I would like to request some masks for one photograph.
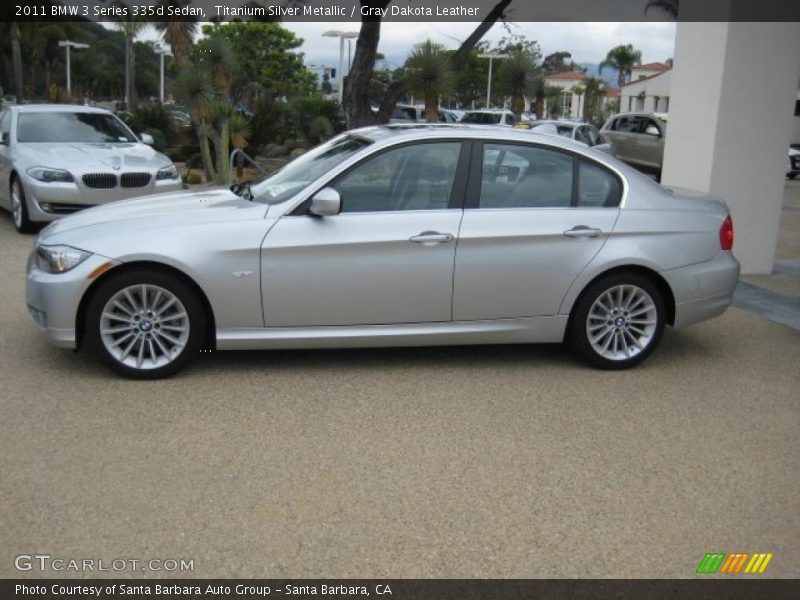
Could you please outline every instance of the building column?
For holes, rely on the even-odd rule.
[[[661,184],[700,190],[722,197],[730,206],[735,228],[734,255],[741,261],[743,274],[763,274],[772,272],[785,182],[784,168],[791,134],[795,97],[800,76],[800,23],[704,22],[680,22],[677,26],[673,71],[669,104],[669,120]]]

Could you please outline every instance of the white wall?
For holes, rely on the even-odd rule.
[[[734,253],[742,264],[742,273],[771,273],[783,198],[785,156],[792,132],[794,105],[800,68],[800,23],[712,23],[680,22],[677,26],[668,133],[666,141],[662,183],[710,192],[725,199],[731,208],[735,230]]]

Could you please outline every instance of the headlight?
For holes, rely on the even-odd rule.
[[[161,180],[178,179],[179,175],[177,167],[173,164],[169,166],[161,169],[157,173],[156,180]]]
[[[72,175],[68,171],[57,169],[42,167],[32,167],[27,170],[28,175],[42,182],[73,182],[74,180]]]
[[[38,246],[36,250],[36,263],[39,269],[52,273],[62,273],[68,271],[78,265],[89,257],[91,253],[65,245],[60,245],[56,246]]]

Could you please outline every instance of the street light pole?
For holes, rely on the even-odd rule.
[[[77,43],[67,40],[57,42],[60,47],[65,47],[66,51],[66,87],[68,96],[71,96],[71,55],[70,50],[71,48],[80,49],[90,48],[88,44]]]
[[[155,51],[160,55],[160,79],[159,98],[162,105],[164,104],[165,95],[165,91],[164,58],[166,56],[172,56],[165,48],[159,48]]]
[[[350,31],[330,30],[323,33],[323,37],[338,37],[340,41],[338,74],[338,97],[340,104],[343,102],[344,80],[344,55],[345,39],[350,39],[358,37],[358,32]]]
[[[482,54],[478,56],[481,58],[489,58],[489,65],[487,87],[487,93],[486,108],[490,108],[491,86],[492,79],[493,59],[499,59],[508,58],[508,55],[500,54]]]

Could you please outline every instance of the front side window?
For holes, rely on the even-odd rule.
[[[11,115],[10,111],[7,110],[0,112],[0,135],[6,142],[8,139],[8,135],[10,132],[10,127]]]
[[[17,142],[24,143],[131,143],[138,142],[134,135],[119,119],[112,115],[103,113],[65,112],[24,112],[19,114],[17,121]]]
[[[342,213],[389,211],[447,209],[449,204],[461,149],[461,142],[442,142],[408,145],[386,151],[364,161],[341,177],[333,186],[341,195]]]
[[[516,144],[484,144],[484,154],[479,206],[485,208],[562,207],[570,207],[572,198],[573,157],[566,153],[539,147]]]

